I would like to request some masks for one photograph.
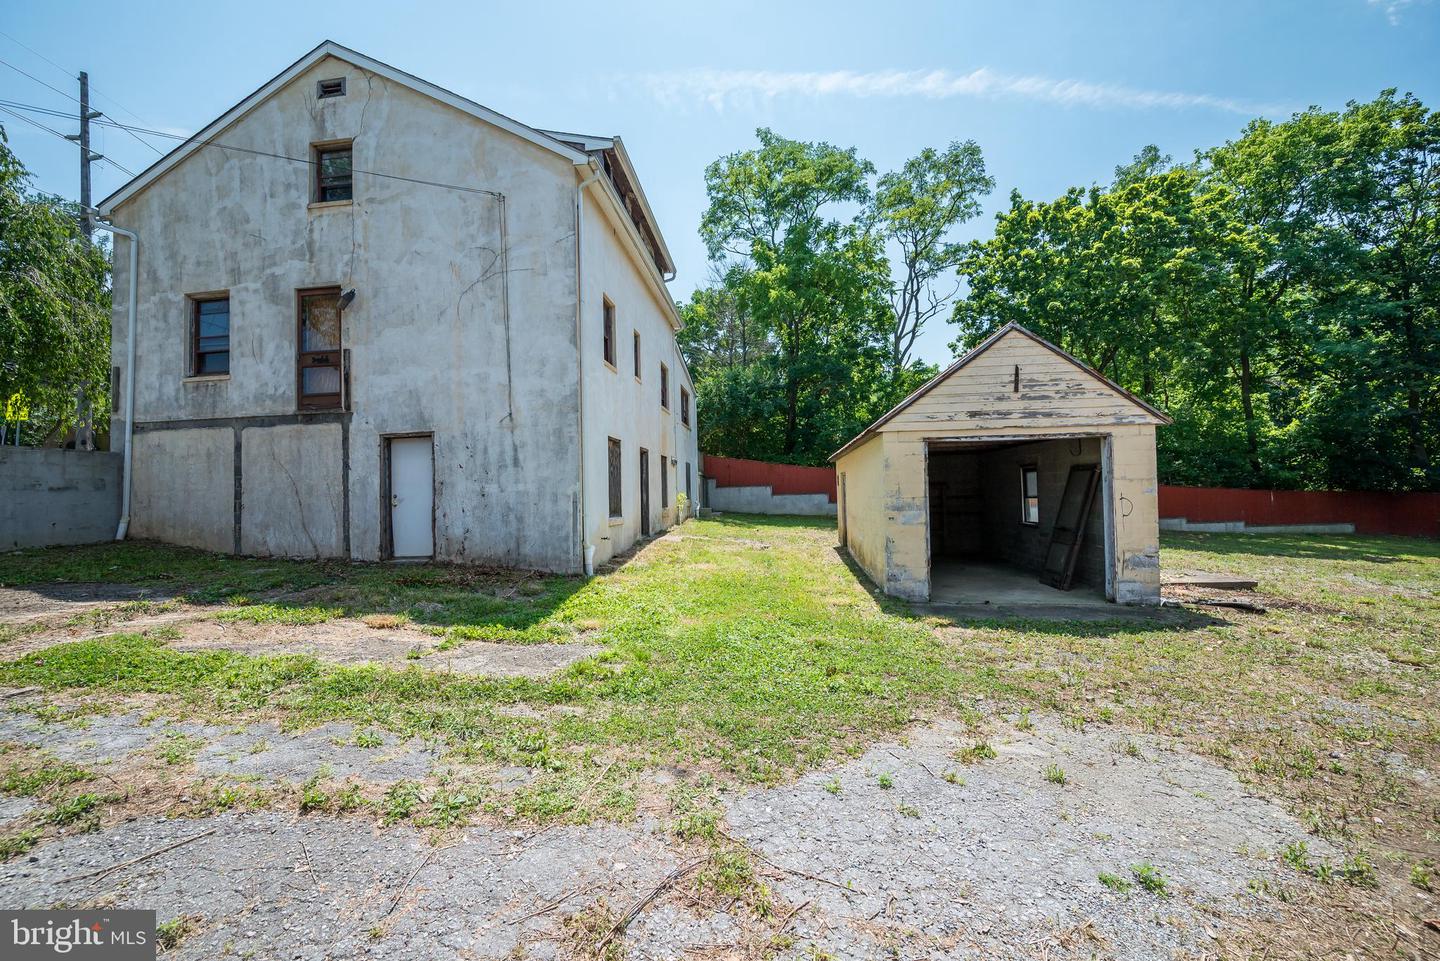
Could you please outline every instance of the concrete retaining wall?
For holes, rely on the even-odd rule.
[[[751,486],[719,487],[714,479],[705,478],[709,508],[716,511],[744,513],[824,516],[837,516],[837,505],[825,493],[797,494],[776,494],[770,485]]]
[[[26,448],[0,448],[0,549],[80,544],[107,541],[114,537],[120,514],[122,457],[120,453]]]

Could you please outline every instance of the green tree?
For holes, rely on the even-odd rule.
[[[33,444],[52,441],[74,423],[76,391],[81,390],[99,416],[108,410],[109,322],[108,263],[101,248],[87,244],[78,228],[77,209],[58,198],[33,192],[27,171],[9,148],[4,130],[0,126],[0,406],[18,395],[31,414],[23,437]]]
[[[942,275],[947,281],[963,256],[964,246],[951,238],[953,228],[979,215],[981,198],[994,188],[994,179],[988,176],[980,147],[974,141],[952,142],[944,151],[927,147],[897,170],[880,176],[868,214],[883,239],[899,250],[898,282],[891,293],[892,325],[889,337],[889,364],[893,377],[902,378],[911,364],[913,345],[926,324],[951,301],[960,288],[936,289]]]
[[[762,370],[745,374],[747,382],[773,384],[780,401],[754,397],[755,414],[778,413],[776,458],[802,463],[822,461],[874,407],[874,379],[884,373],[879,341],[887,320],[888,267],[880,240],[860,222],[841,220],[837,208],[863,205],[869,198],[868,178],[875,169],[854,152],[824,143],[801,143],[762,129],[757,131],[758,147],[722,157],[707,168],[705,178],[710,201],[700,232],[713,259],[728,255],[740,259],[724,284],[738,311],[771,341],[774,351],[760,362]]]

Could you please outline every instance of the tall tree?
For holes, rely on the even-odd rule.
[[[753,319],[774,343],[773,374],[780,393],[779,457],[800,462],[821,460],[845,437],[831,413],[836,409],[857,412],[869,406],[868,372],[876,366],[877,342],[885,320],[888,273],[880,241],[860,223],[841,221],[838,208],[864,204],[869,198],[868,178],[875,169],[852,149],[789,140],[765,129],[757,130],[758,148],[733,153],[710,164],[705,176],[710,202],[700,228],[712,258],[728,255],[739,258],[742,266],[727,275],[739,311]]]
[[[79,231],[76,206],[32,190],[29,173],[10,150],[4,129],[0,126],[0,409],[13,398],[30,412],[29,438],[35,443],[47,442],[62,434],[74,421],[77,390],[82,391],[96,412],[108,411],[109,321],[108,265],[102,250],[87,243]]]
[[[892,326],[889,337],[889,364],[893,375],[898,377],[910,366],[914,344],[926,324],[950,302],[959,289],[958,285],[936,288],[943,275],[946,285],[963,254],[964,246],[952,238],[952,229],[980,214],[980,199],[994,188],[994,179],[988,176],[980,147],[974,141],[952,142],[942,151],[927,147],[897,170],[880,176],[868,214],[882,237],[899,249],[898,282],[891,294]]]

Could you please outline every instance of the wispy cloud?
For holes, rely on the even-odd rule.
[[[1247,115],[1282,112],[1283,108],[1206,94],[1143,89],[1129,86],[1032,75],[1013,75],[982,67],[963,74],[943,69],[809,72],[698,69],[631,76],[663,104],[679,106],[700,102],[720,112],[728,107],[785,97],[923,98],[929,99],[1014,97],[1071,107],[1145,109],[1208,109]]]
[[[1370,6],[1379,7],[1383,9],[1391,26],[1399,26],[1402,20],[1402,12],[1418,3],[1428,3],[1430,0],[1367,0]]]

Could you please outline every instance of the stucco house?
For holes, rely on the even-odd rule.
[[[932,379],[836,452],[839,537],[848,554],[888,594],[915,601],[1058,603],[1096,602],[1151,603],[1159,600],[1159,536],[1155,430],[1171,419],[1072,356],[1017,324],[1008,324]]]
[[[140,236],[138,278],[117,257],[113,338],[117,438],[125,435],[120,398],[134,388],[131,535],[236,554],[375,559],[418,557],[574,572],[606,559],[677,520],[677,494],[699,491],[695,393],[674,338],[681,322],[666,285],[675,268],[621,139],[536,129],[333,42],[324,42],[101,203],[100,215]],[[125,384],[128,286],[138,283],[134,382]]]

